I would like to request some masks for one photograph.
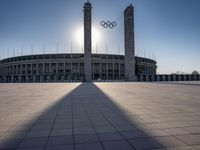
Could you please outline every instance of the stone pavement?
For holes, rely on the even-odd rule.
[[[173,150],[200,150],[200,82],[168,83],[124,83],[70,83],[52,84],[48,83],[44,84],[0,84],[0,149],[31,150],[130,150],[157,149],[162,150],[166,149]]]

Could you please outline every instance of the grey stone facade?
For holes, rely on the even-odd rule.
[[[125,57],[124,61],[125,67],[125,80],[128,81],[134,81],[136,80],[135,73],[135,52],[134,35],[134,9],[132,5],[129,5],[124,12],[124,34],[125,40],[124,38],[125,48]]]
[[[32,55],[13,57],[1,60],[0,63],[0,82],[67,82],[84,81],[84,54],[44,54],[42,55]],[[92,69],[92,80],[96,81],[97,80],[103,81],[114,80],[124,80],[124,56],[122,55],[93,54],[92,55],[91,63]],[[137,75],[155,75],[157,66],[155,61],[150,59],[139,57],[135,57],[136,63],[136,71]]]
[[[92,16],[91,12],[92,6],[91,8],[91,3],[87,2],[86,4],[85,2],[84,11],[84,69],[85,81],[87,82],[91,82],[92,80],[92,65],[91,60],[92,44]]]

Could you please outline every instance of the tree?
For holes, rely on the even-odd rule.
[[[191,73],[194,75],[199,75],[199,72],[195,70]]]

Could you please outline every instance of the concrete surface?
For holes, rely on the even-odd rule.
[[[105,150],[128,150],[157,149],[161,150],[165,149],[174,150],[200,150],[200,82],[168,83],[91,83],[41,84],[0,84],[0,149],[35,150]]]

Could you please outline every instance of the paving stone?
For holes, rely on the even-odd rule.
[[[188,134],[189,132],[184,130],[183,128],[171,128],[167,129],[162,129],[162,131],[168,133],[170,135],[177,135]]]
[[[187,127],[183,128],[186,132],[191,133],[199,133],[200,135],[200,126],[197,126],[193,127]]]
[[[198,150],[194,148],[195,147],[189,146],[185,146],[183,147],[175,147],[167,148],[167,150]]]
[[[86,127],[88,128],[74,128],[74,134],[79,134],[77,135],[82,134],[95,134],[95,132],[93,128],[91,127],[92,128]]]
[[[182,135],[176,136],[177,138],[186,143],[190,145],[200,145],[200,134],[192,134],[188,135]]]
[[[80,135],[75,135],[74,137],[75,141],[73,141],[77,144],[83,143],[87,143],[98,142],[99,141],[97,135],[95,134],[78,134]]]
[[[13,126],[9,126],[7,131],[10,132],[19,132],[24,131],[28,131],[33,127],[30,125],[23,126],[15,125],[11,125]]]
[[[104,150],[101,144],[99,143],[89,143],[85,144],[75,144],[75,150]]]
[[[56,130],[52,130],[50,136],[57,136],[68,135],[72,135],[72,129],[58,129]]]
[[[27,132],[23,131],[20,131],[16,132],[18,131],[14,131],[12,132],[5,132],[2,137],[2,138],[6,140],[9,139],[22,139],[26,136]]]
[[[26,138],[21,142],[23,143],[20,143],[19,147],[22,148],[26,148],[24,147],[29,148],[38,147],[45,146],[47,142],[47,138]]]
[[[15,150],[44,150],[44,147],[37,147],[35,148],[18,148]]]
[[[106,150],[133,150],[133,149],[127,141],[123,140],[119,140],[117,141],[111,141],[103,142],[103,144]]]
[[[52,145],[66,145],[73,144],[73,136],[72,135],[69,135],[65,136],[59,136],[49,137],[47,145],[49,146]]]
[[[157,149],[162,148],[162,146],[156,142],[153,138],[138,138],[140,139],[135,139],[129,140],[129,141],[136,150],[140,150],[144,149],[148,150],[149,149]]]
[[[36,125],[32,127],[31,130],[34,131],[47,130],[51,130],[52,126],[53,125]]]
[[[59,129],[71,129],[72,127],[72,123],[71,122],[67,122],[65,123],[55,123],[53,127],[53,129],[56,129],[54,130]]]
[[[100,137],[101,141],[105,141],[116,140],[121,140],[125,138],[118,133],[114,132],[115,133],[101,133],[97,135]]]
[[[56,146],[47,146],[45,150],[73,150],[73,145],[59,145],[61,146],[58,145]]]
[[[143,138],[148,137],[150,136],[146,133],[142,131],[133,131],[129,132],[128,131],[124,132],[121,132],[123,136],[127,139],[138,138]]]
[[[12,149],[17,148],[17,147],[21,141],[21,139],[14,139],[14,138],[10,140],[0,140],[0,149]]]
[[[176,138],[172,136],[167,136],[169,137],[158,137],[154,138],[158,143],[164,147],[175,147],[182,146],[186,146],[188,145],[184,143],[180,140],[179,140]]]
[[[112,133],[116,132],[117,134],[117,130],[113,127],[109,126],[99,126],[95,127],[95,129],[97,133],[110,133],[111,132]]]
[[[48,137],[50,133],[50,130],[41,130],[43,131],[39,130],[41,131],[30,131],[27,136],[28,138],[33,137]]]

